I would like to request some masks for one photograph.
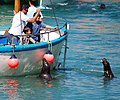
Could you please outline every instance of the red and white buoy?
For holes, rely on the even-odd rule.
[[[19,61],[17,57],[13,54],[9,59],[8,62],[8,66],[11,68],[17,68],[19,64]]]
[[[54,56],[51,51],[48,50],[45,54],[43,58],[45,58],[49,64],[52,64],[54,61]]]

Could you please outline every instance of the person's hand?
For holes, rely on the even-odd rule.
[[[60,29],[59,28],[56,27],[52,30],[56,31]]]
[[[36,10],[37,13],[40,13],[40,9],[38,7]]]
[[[8,34],[8,31],[11,29],[9,28],[7,29],[6,29],[4,34]]]

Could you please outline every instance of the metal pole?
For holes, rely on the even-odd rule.
[[[64,56],[63,67],[65,70],[65,63],[66,59],[67,47],[67,38],[66,36],[65,43]]]
[[[42,0],[40,0],[40,8],[42,8]]]

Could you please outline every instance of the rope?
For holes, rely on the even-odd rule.
[[[50,41],[48,41],[48,51],[49,49],[52,53],[52,42]]]
[[[52,43],[49,38],[49,32],[48,35],[48,51],[49,49],[52,53]]]
[[[14,40],[14,36],[12,36],[12,42],[11,46],[13,49],[13,53],[14,55],[15,47]]]
[[[52,1],[53,0],[50,0],[50,2],[52,6],[52,10],[55,18],[56,24],[58,27],[58,22],[56,16],[54,8]]]
[[[58,23],[55,12],[54,7],[52,1],[53,0],[50,0],[51,6],[52,4],[52,9],[55,19],[57,27],[57,29],[59,25],[58,24]],[[59,29],[59,33],[61,37],[60,31]]]

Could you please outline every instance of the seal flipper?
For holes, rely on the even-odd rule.
[[[43,65],[41,71],[39,75],[39,78],[43,80],[50,81],[53,79],[50,73],[50,66],[46,59],[44,57],[43,59]]]

